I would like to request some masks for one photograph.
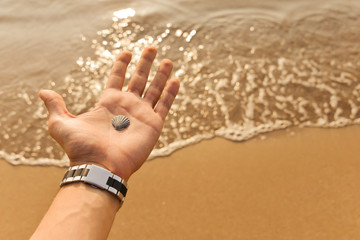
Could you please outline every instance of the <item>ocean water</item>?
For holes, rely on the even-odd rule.
[[[91,1],[78,1],[2,0],[0,6],[0,158],[14,164],[67,166],[68,159],[47,132],[47,111],[37,96],[38,89],[47,88],[55,90],[63,96],[70,112],[76,115],[91,110],[100,96],[115,57],[121,50],[130,50],[134,56],[129,68],[131,74],[144,47],[150,45],[157,47],[159,52],[155,64],[155,68],[164,57],[174,61],[174,73],[181,81],[181,89],[166,122],[161,137],[149,158],[168,155],[178,149],[208,138],[221,137],[235,141],[243,141],[262,134],[291,127],[311,127],[336,128],[360,123],[360,2],[347,0],[323,1],[271,0],[267,1],[207,0],[183,0],[117,1],[113,0]]]

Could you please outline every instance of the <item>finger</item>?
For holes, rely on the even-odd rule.
[[[49,119],[62,118],[71,116],[66,108],[66,107],[65,103],[63,99],[60,95],[55,92],[51,90],[41,90],[39,93],[39,97],[43,100],[49,113]]]
[[[127,68],[127,67],[131,60],[132,55],[129,51],[125,51],[123,52],[117,56],[116,60],[111,70],[109,78],[107,82],[106,88],[113,88],[121,90],[123,85]]]
[[[172,62],[169,60],[163,60],[161,63],[152,83],[151,84],[147,90],[144,97],[144,100],[149,103],[154,107],[159,99],[167,81],[171,73],[173,66]]]
[[[166,117],[177,94],[180,86],[180,84],[179,80],[175,78],[175,79],[170,80],[165,88],[165,89],[155,109],[155,113],[156,112],[160,115],[163,120],[165,120]]]
[[[143,52],[138,63],[135,71],[134,74],[130,80],[128,90],[129,91],[141,96],[143,92],[148,79],[148,76],[153,62],[157,53],[157,52],[156,48],[152,47],[147,47]]]

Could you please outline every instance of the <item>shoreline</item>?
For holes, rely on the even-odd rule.
[[[130,180],[129,194],[122,208],[118,213],[108,239],[179,239],[340,239],[344,238],[353,239],[360,238],[360,230],[357,225],[360,212],[360,192],[357,187],[360,183],[360,147],[360,126],[356,125],[338,129],[320,129],[314,128],[292,129],[288,131],[278,131],[259,137],[243,142],[233,142],[219,138],[204,141],[177,151],[168,157],[157,158],[147,162]],[[0,208],[2,212],[0,239],[26,239],[32,234],[57,192],[59,183],[66,168],[44,166],[13,166],[4,161],[0,161],[0,185],[2,193]]]

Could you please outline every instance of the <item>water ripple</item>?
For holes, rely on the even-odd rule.
[[[181,19],[156,23],[156,11],[142,15],[131,9],[120,10],[114,13],[112,25],[105,29],[98,31],[98,38],[90,40],[96,57],[80,56],[74,68],[62,82],[49,81],[49,87],[61,93],[72,113],[80,114],[91,109],[101,94],[111,67],[117,54],[123,50],[130,50],[134,55],[134,60],[129,66],[129,73],[135,69],[135,63],[145,46],[152,45],[159,49],[159,59],[169,57],[175,62],[174,74],[181,79],[181,89],[165,124],[163,132],[150,158],[168,154],[179,148],[207,138],[218,136],[237,141],[242,141],[260,134],[293,126],[308,127],[340,127],[360,123],[360,60],[360,28],[360,8],[334,5],[319,8],[306,13],[295,12],[283,18],[270,14],[239,10],[219,12],[200,17],[195,24],[191,22],[186,23]],[[0,138],[2,149],[0,156],[13,163],[67,165],[67,160],[60,148],[51,140],[46,131],[46,111],[43,105],[34,99],[31,88],[24,84],[16,95],[4,91],[1,96],[13,107],[6,107],[0,119]],[[155,66],[159,65],[159,60],[155,60]]]

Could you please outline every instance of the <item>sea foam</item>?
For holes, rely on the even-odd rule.
[[[114,13],[111,26],[98,32],[98,38],[89,40],[84,37],[84,44],[91,44],[95,57],[80,56],[68,76],[60,82],[49,82],[49,86],[63,96],[70,111],[74,114],[80,114],[90,110],[100,97],[116,55],[125,49],[133,52],[134,57],[129,67],[125,88],[131,72],[133,72],[142,50],[149,45],[155,46],[160,50],[154,65],[158,66],[160,60],[166,57],[174,60],[174,75],[181,80],[181,88],[167,119],[161,136],[149,159],[170,154],[176,150],[206,139],[221,137],[235,141],[243,141],[262,134],[291,127],[316,127],[337,128],[360,123],[359,103],[360,99],[360,41],[360,18],[351,17],[360,13],[358,8],[321,7],[317,13],[293,17],[287,16],[286,20],[274,16],[257,14],[253,16],[236,10],[222,14],[210,14],[203,18],[199,17],[197,24],[185,23],[183,19],[156,24],[147,20],[156,18],[156,13],[138,15],[134,9],[119,10]],[[36,101],[32,89],[24,86],[15,98],[9,95],[14,107],[5,110],[0,120],[2,149],[0,156],[13,164],[67,166],[68,160],[62,151],[47,133],[47,116],[46,109],[40,101]],[[150,82],[154,75],[154,70],[150,77]],[[4,90],[2,94],[9,94]]]

